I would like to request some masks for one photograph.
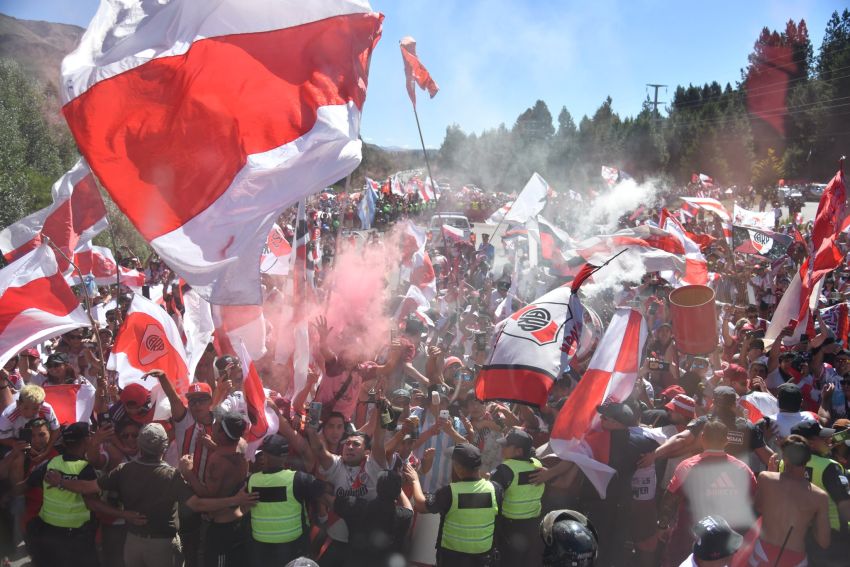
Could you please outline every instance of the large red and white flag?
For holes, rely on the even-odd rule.
[[[215,331],[215,337],[221,354],[228,353],[239,356],[238,348],[241,343],[256,361],[266,354],[266,322],[261,305],[212,305],[211,310]]]
[[[284,276],[289,274],[292,249],[283,232],[279,225],[275,223],[268,235],[265,248],[261,257],[260,272],[271,275]]]
[[[464,237],[464,231],[461,229],[444,223],[441,227],[441,232],[445,243],[458,244],[469,242]]]
[[[148,2],[143,0],[103,0],[78,48],[62,61],[63,113],[82,154],[115,202],[170,267],[212,303],[224,304],[260,304],[259,257],[274,221],[286,207],[349,174],[361,161],[359,125],[366,94],[370,56],[381,34],[382,15],[373,13],[365,0],[240,0]]]
[[[436,275],[429,255],[426,250],[427,234],[424,228],[419,227],[408,221],[404,226],[401,238],[403,272],[410,284],[417,286],[429,301],[436,296]]]
[[[601,496],[605,497],[608,484],[616,471],[608,465],[610,454],[610,433],[602,429],[597,407],[605,403],[620,403],[630,396],[633,390],[647,333],[645,321],[639,311],[627,308],[619,308],[615,313],[582,378],[560,411],[553,427],[549,444],[561,459],[576,463]]]
[[[58,420],[61,425],[67,425],[77,422],[88,422],[93,412],[96,392],[96,388],[87,381],[83,380],[78,384],[49,385],[44,387],[45,395],[45,401],[51,405]]]
[[[123,388],[130,383],[140,383],[150,390],[155,382],[151,380],[142,380],[142,376],[153,370],[162,370],[180,394],[185,393],[189,387],[188,372],[188,361],[180,333],[174,321],[162,307],[140,295],[135,294],[126,317],[119,330],[106,368],[118,372],[118,385]]]
[[[21,350],[27,347],[77,328],[90,326],[90,321],[79,301],[64,279],[52,250],[46,245],[42,245],[0,270],[0,367]]]
[[[416,53],[416,42],[414,38],[407,36],[400,40],[400,47],[403,58],[407,89],[410,99],[415,107],[416,101],[416,93],[415,88],[417,85],[421,88],[428,91],[430,97],[433,98],[440,89],[424,65],[420,61]]]
[[[81,158],[74,167],[53,184],[52,191],[53,204],[22,219],[0,231],[0,248],[6,261],[11,262],[38,247],[46,236],[70,259],[80,245],[89,241],[107,226],[107,213],[94,178],[85,161]],[[61,271],[66,272],[69,266],[67,260],[59,255],[57,261]]]
[[[111,250],[105,247],[95,246],[88,243],[80,247],[74,257],[74,262],[83,276],[91,276],[97,285],[112,285],[118,283],[118,275],[116,271],[120,270],[120,283],[131,288],[140,288],[146,284],[146,275],[134,269],[129,269],[118,265]],[[75,271],[66,275],[66,281],[72,285],[79,284],[79,276]]]
[[[686,265],[684,245],[675,236],[661,229],[647,225],[641,225],[637,227],[624,229],[611,235],[602,235],[589,238],[576,244],[574,249],[564,252],[565,259],[571,262],[582,259],[592,265],[602,265],[614,255],[626,250],[636,256],[643,264],[647,272],[671,270],[684,273]]]
[[[711,198],[681,197],[682,200],[697,207],[710,212],[718,216],[722,221],[731,222],[732,218],[727,209],[723,206],[721,202],[715,199]]]
[[[269,421],[266,417],[266,394],[250,354],[243,343],[239,343],[239,359],[241,363],[243,375],[243,392],[250,425],[243,436],[249,442],[264,438],[269,432]]]
[[[562,370],[562,347],[566,346],[567,352],[574,353],[580,336],[583,319],[583,310],[577,293],[573,292],[568,284],[549,292],[497,324],[491,357],[482,368],[476,382],[476,396],[483,400],[502,400],[520,402],[540,407],[546,404],[549,391],[554,381],[560,378]]]
[[[665,207],[662,212],[659,222],[660,228],[673,235],[681,244],[684,250],[685,264],[685,270],[681,273],[670,272],[660,274],[675,287],[680,287],[684,285],[705,285],[709,282],[707,262],[698,244],[691,239],[688,233],[677,219],[670,215]]]

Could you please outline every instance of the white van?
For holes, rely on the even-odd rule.
[[[432,242],[434,246],[443,246],[441,228],[444,224],[456,228],[463,230],[464,239],[468,241],[471,233],[471,225],[468,218],[464,215],[458,212],[446,212],[442,213],[435,213],[432,217],[429,226],[429,230]]]

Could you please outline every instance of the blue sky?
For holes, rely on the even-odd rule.
[[[418,109],[427,146],[439,147],[448,124],[457,123],[467,132],[513,124],[518,114],[541,98],[555,115],[566,105],[577,123],[583,114],[592,114],[606,96],[612,96],[614,108],[622,116],[636,114],[649,91],[645,83],[669,84],[672,88],[658,98],[669,101],[674,85],[713,81],[736,82],[762,26],[782,29],[789,18],[806,20],[816,51],[831,13],[847,6],[844,2],[828,0],[717,0],[713,2],[634,0],[559,1],[555,0],[372,0],[372,8],[385,14],[383,37],[373,56],[368,95],[360,133],[366,141],[386,146],[418,147],[419,142],[413,115],[405,89],[398,39],[408,34],[416,38],[418,54],[442,90],[430,101],[424,92],[418,96]],[[0,0],[0,12],[21,18],[87,25],[97,6],[97,0]]]

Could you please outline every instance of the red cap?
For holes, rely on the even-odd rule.
[[[462,366],[463,366],[463,363],[461,359],[455,356],[449,356],[451,357],[447,357],[444,361],[444,370],[453,364],[458,364]]]
[[[724,377],[730,382],[745,382],[748,378],[748,374],[746,370],[741,366],[737,364],[730,364],[724,371]]]
[[[686,392],[681,386],[677,385],[673,385],[666,388],[660,393],[660,397],[664,399],[671,400],[675,397],[680,394],[684,395]]]
[[[135,403],[135,404],[140,406],[145,404],[149,401],[150,393],[145,387],[137,383],[131,383],[121,390],[119,398],[121,402],[125,404],[129,402]]]
[[[682,394],[678,394],[667,404],[665,406],[666,409],[672,412],[680,414],[693,419],[695,415],[695,401],[689,396]]]
[[[37,349],[33,347],[31,347],[21,351],[20,354],[23,355],[35,358],[40,358],[40,355]]]
[[[206,395],[212,397],[212,389],[208,383],[202,382],[193,382],[189,387],[186,393],[186,397]]]

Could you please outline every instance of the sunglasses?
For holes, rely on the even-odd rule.
[[[207,397],[193,397],[188,400],[188,405],[190,406],[199,405],[211,401],[211,398]]]

